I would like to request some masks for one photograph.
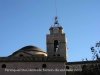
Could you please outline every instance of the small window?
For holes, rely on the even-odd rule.
[[[52,56],[57,56],[55,54]]]
[[[42,68],[46,68],[46,64],[44,64],[43,63]]]
[[[39,69],[37,67],[34,69]]]
[[[66,66],[66,69],[69,69],[69,66]]]
[[[2,68],[6,68],[6,65],[4,64],[3,63]]]
[[[84,65],[83,64],[82,69],[85,69],[86,67],[86,65]]]
[[[23,57],[23,54],[18,55],[21,57]]]
[[[56,55],[59,56],[60,56],[60,54]]]
[[[68,70],[66,70],[66,75],[69,74]],[[69,69],[69,66],[66,66],[66,69]]]

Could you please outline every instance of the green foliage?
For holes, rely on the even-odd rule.
[[[100,48],[99,50],[100,46],[100,41],[96,43],[95,47],[91,46],[93,47],[90,48],[93,55],[92,58],[92,60],[96,59],[97,61],[100,57]]]
[[[93,64],[95,65],[92,64],[90,65],[83,65],[82,67],[82,71],[70,71],[66,72],[66,75],[100,75],[100,64]]]

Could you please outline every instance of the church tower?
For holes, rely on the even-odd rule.
[[[58,19],[56,16],[55,19],[54,26],[52,27],[50,27],[49,31],[50,29],[50,34],[47,34],[46,37],[47,50],[48,56],[54,56],[61,57],[65,57],[67,61],[67,51],[68,47],[67,46],[66,37],[63,29],[60,25],[59,27]]]

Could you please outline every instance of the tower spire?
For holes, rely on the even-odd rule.
[[[57,11],[56,0],[55,0],[55,5],[56,15],[57,17]]]
[[[57,9],[56,4],[56,0],[55,1],[55,7],[56,13],[54,25],[55,27],[56,25],[59,26],[57,14]]]

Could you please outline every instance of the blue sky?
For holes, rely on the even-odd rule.
[[[49,34],[49,29],[54,23],[54,18],[56,15],[55,4],[55,0],[0,0],[0,56],[7,56],[18,50],[23,47],[29,45],[33,45],[38,47],[45,51],[46,51],[46,34]],[[95,45],[96,42],[100,41],[100,0],[57,0],[56,2],[57,10],[57,14],[59,18],[59,21],[60,25],[64,28],[64,32],[66,33],[68,48],[68,60],[69,62],[76,61],[81,61],[83,57],[84,58],[88,58],[88,60],[91,60],[92,54],[90,50],[90,47]]]

